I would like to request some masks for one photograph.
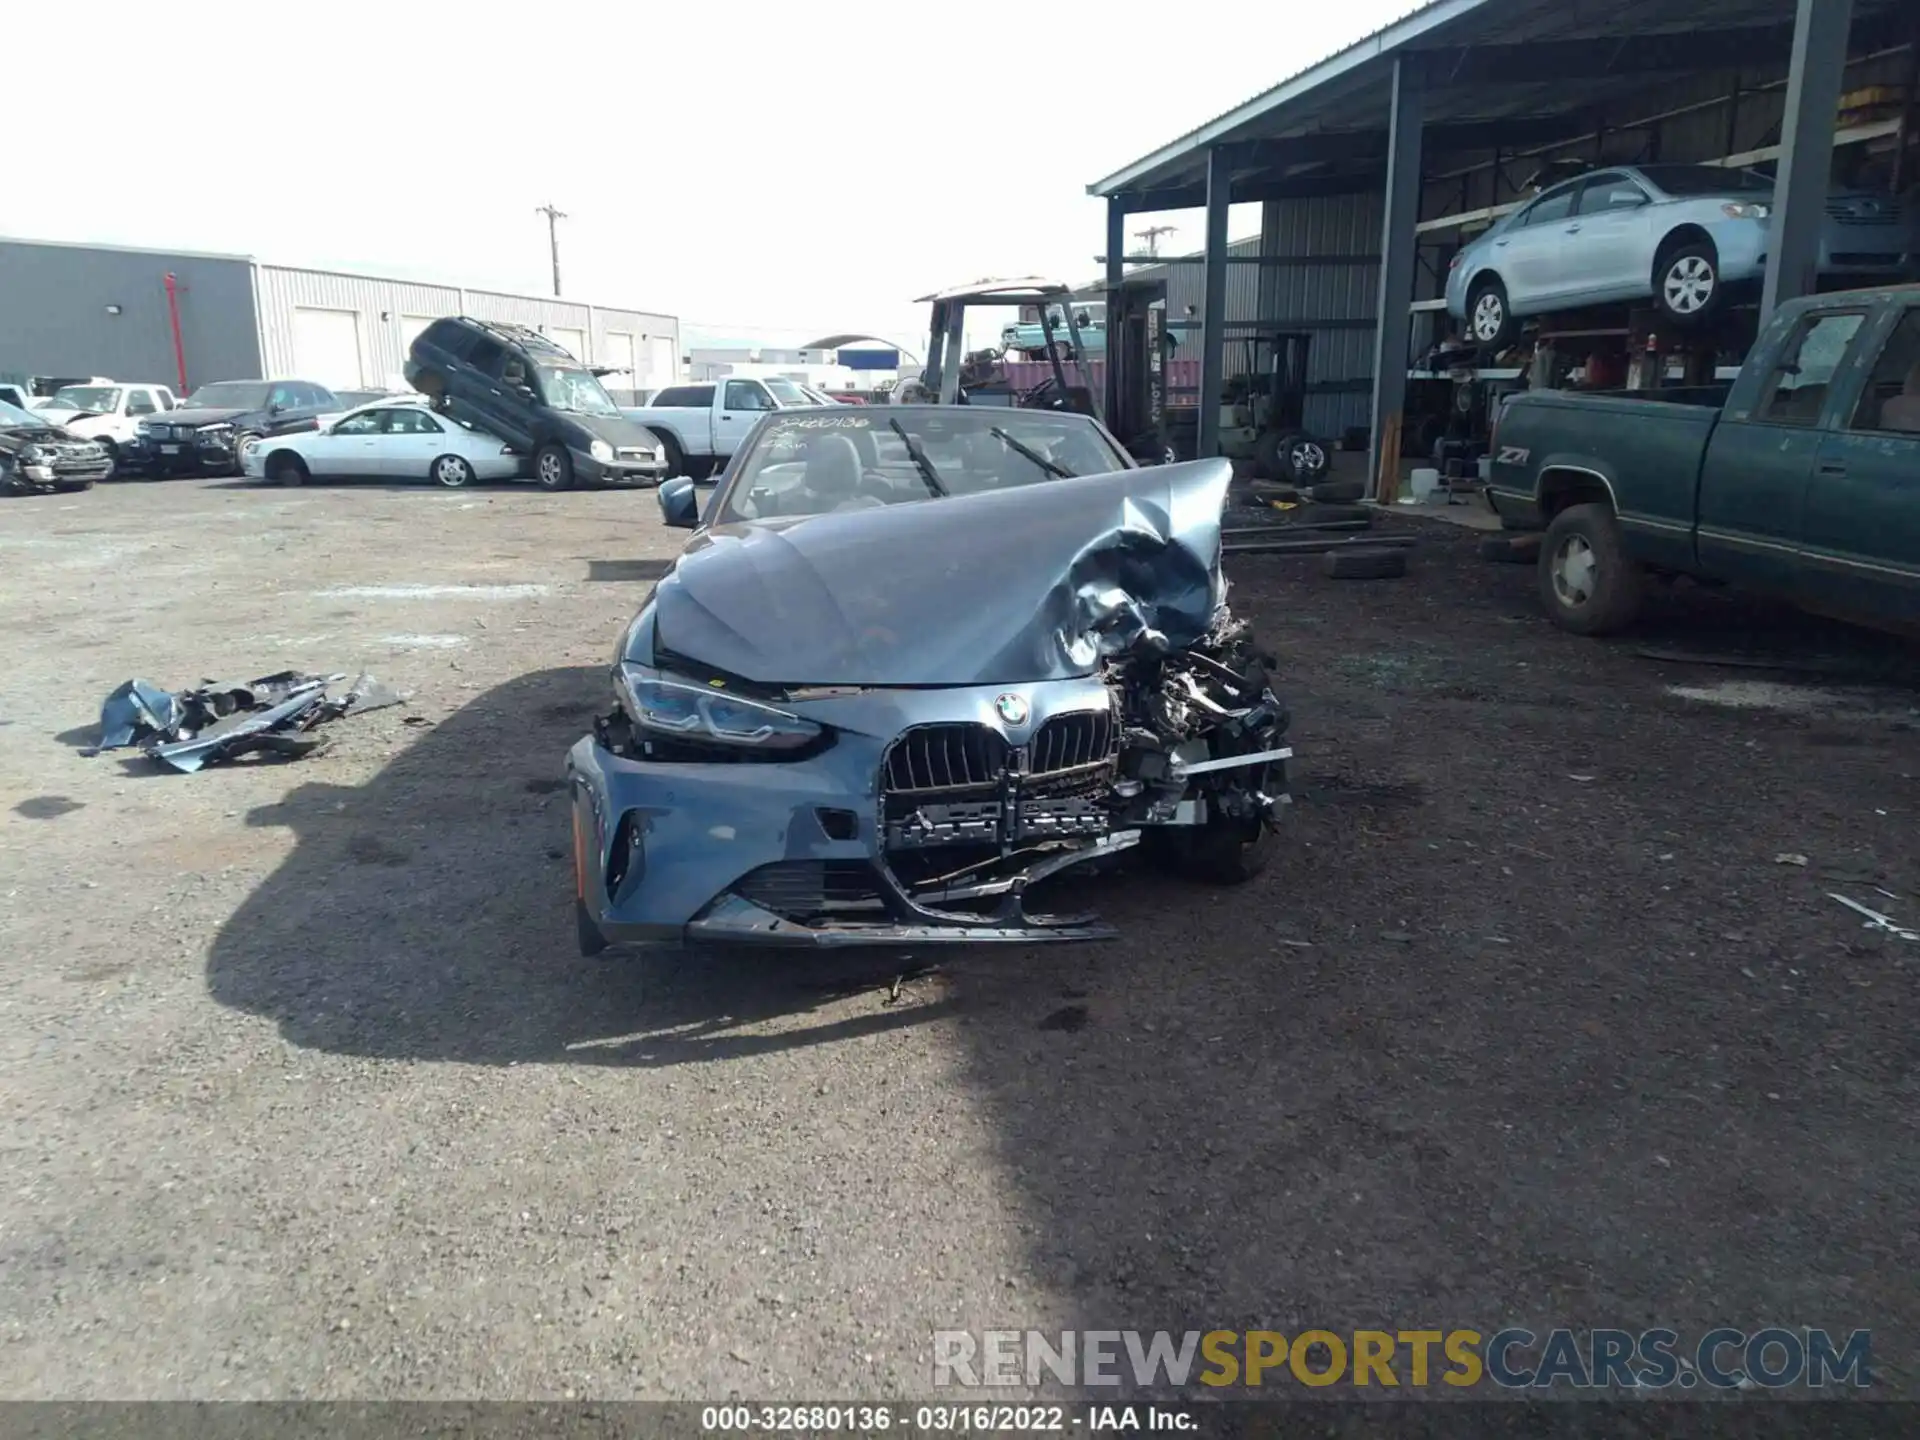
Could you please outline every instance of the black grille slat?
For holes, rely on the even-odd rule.
[[[801,923],[837,911],[880,906],[879,892],[871,870],[865,862],[849,860],[785,861],[761,866],[733,885],[733,893],[784,917]]]
[[[1005,764],[1006,746],[999,736],[982,726],[968,725],[923,726],[905,733],[889,751],[885,765],[885,787],[892,794],[944,793],[994,787]]]
[[[1056,716],[1044,724],[1035,742],[1032,775],[1039,777],[1081,769],[1108,762],[1113,756],[1117,734],[1111,713],[1104,711],[1085,711]]]

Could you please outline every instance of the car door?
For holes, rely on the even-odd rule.
[[[1889,314],[1862,343],[1854,370],[1858,399],[1849,405],[1842,385],[1835,385],[1836,423],[1822,434],[1816,463],[1806,489],[1802,581],[1809,603],[1841,613],[1908,623],[1920,622],[1920,305]]]
[[[389,478],[419,479],[427,476],[434,460],[448,449],[447,436],[439,421],[423,407],[407,405],[383,410],[384,428],[374,452],[373,472]]]
[[[1743,414],[1730,406],[1710,438],[1697,498],[1699,560],[1707,573],[1726,580],[1782,592],[1796,591],[1801,581],[1805,510],[1809,481],[1826,437],[1822,428],[1834,382],[1868,317],[1864,308],[1808,313],[1801,318],[1772,359],[1751,410]]]
[[[468,419],[525,450],[533,450],[535,442],[532,423],[535,406],[527,398],[511,390],[505,375],[510,363],[524,368],[524,364],[501,344],[484,334],[474,338],[465,360],[472,377],[462,389],[472,402]]]
[[[771,395],[759,382],[752,380],[728,380],[723,383],[720,409],[714,414],[714,443],[716,456],[731,456],[766,412],[776,408]]]
[[[1552,305],[1559,297],[1555,288],[1564,284],[1564,269],[1559,260],[1565,240],[1564,225],[1570,219],[1581,182],[1576,180],[1548,190],[1517,216],[1511,227],[1495,237],[1491,244],[1492,265],[1505,284],[1511,314],[1530,314]]]
[[[161,408],[154,392],[147,387],[130,387],[125,393],[124,419],[115,429],[116,433],[125,436],[131,436],[136,433],[139,422],[158,414]]]
[[[1654,261],[1647,212],[1652,197],[1628,174],[1615,171],[1586,177],[1570,217],[1561,229],[1565,240],[1557,254],[1556,293],[1566,298],[1594,301],[1647,295]]]
[[[383,410],[361,410],[298,442],[312,475],[332,477],[361,477],[378,473],[376,457],[384,424]]]
[[[277,382],[270,387],[263,427],[268,434],[288,433],[300,429],[312,413],[302,416],[304,387],[292,382]]]

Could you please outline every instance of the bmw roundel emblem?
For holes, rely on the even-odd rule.
[[[1027,721],[1029,714],[1029,705],[1025,697],[1019,694],[1009,692],[998,695],[994,702],[995,709],[1002,720],[1011,725],[1021,725]]]

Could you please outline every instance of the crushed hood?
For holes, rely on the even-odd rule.
[[[1010,490],[851,511],[792,521],[720,526],[700,537],[656,588],[653,603],[658,648],[735,676],[770,685],[945,686],[1030,683],[1089,675],[1105,657],[1139,646],[1183,648],[1204,636],[1221,601],[1221,514],[1232,470],[1227,461],[1208,460],[1051,481]]]

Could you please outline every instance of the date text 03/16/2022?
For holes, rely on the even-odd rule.
[[[840,1405],[724,1405],[703,1407],[700,1427],[704,1434],[819,1435],[841,1432],[865,1436],[898,1431],[903,1434],[1001,1435],[1022,1433],[1119,1432],[1197,1433],[1198,1417],[1183,1409],[1158,1405],[1113,1405],[905,1404],[860,1403]]]

